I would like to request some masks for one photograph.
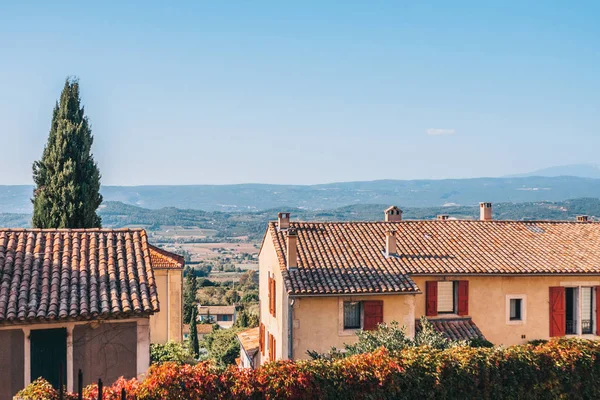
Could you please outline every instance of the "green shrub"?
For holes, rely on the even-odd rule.
[[[165,344],[150,344],[150,355],[151,363],[175,362],[179,364],[191,364],[195,363],[194,355],[188,343],[182,343],[170,341]]]

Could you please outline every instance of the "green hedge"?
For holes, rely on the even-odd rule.
[[[232,367],[223,370],[210,363],[201,363],[195,366],[170,363],[152,366],[145,380],[136,385],[129,381],[137,400],[182,399],[337,399],[523,399],[600,399],[600,343],[593,341],[563,339],[535,345],[531,344],[504,348],[483,348],[457,347],[441,350],[425,346],[406,348],[393,355],[383,348],[373,352],[340,359],[322,359],[307,361],[270,363],[254,371],[243,370]]]

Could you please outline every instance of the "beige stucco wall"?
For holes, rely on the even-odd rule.
[[[154,270],[160,306],[160,311],[150,317],[150,331],[152,343],[165,343],[168,341],[182,341],[182,300],[183,281],[181,269],[157,269]]]
[[[260,320],[265,326],[265,343],[267,343],[268,334],[272,334],[276,339],[276,355],[277,359],[288,359],[288,337],[287,333],[288,317],[288,300],[287,293],[285,293],[283,279],[270,232],[267,232],[259,257],[259,278]],[[268,281],[269,273],[276,281],[276,316],[274,317],[269,313],[268,292]],[[263,363],[268,357],[268,351],[266,348],[264,357],[259,353],[258,357]]]
[[[496,276],[461,276],[448,276],[444,278],[438,277],[411,276],[424,293],[427,281],[434,280],[469,280],[469,314],[485,336],[489,340],[495,344],[511,345],[524,343],[534,339],[549,339],[549,286],[595,286],[600,285],[600,276],[514,276],[510,277]],[[506,318],[506,295],[526,295],[526,320],[521,324],[508,324]],[[417,296],[415,311],[417,317],[425,314],[425,294]],[[593,335],[584,335],[590,338],[599,338]]]
[[[407,327],[407,335],[414,336],[414,315],[415,295],[397,295],[361,296],[322,297],[307,297],[295,299],[293,309],[293,359],[307,359],[307,350],[322,352],[329,351],[332,347],[343,348],[345,343],[355,343],[357,338],[354,330],[343,330],[343,301],[360,301],[383,300],[383,318],[385,323],[396,321]]]

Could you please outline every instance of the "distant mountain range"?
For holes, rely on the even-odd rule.
[[[531,172],[530,173],[513,175],[508,177],[530,177],[534,176],[545,177],[559,177],[570,176],[584,178],[600,179],[600,166],[593,164],[575,164],[571,165],[557,166],[542,169]]]
[[[171,207],[209,211],[254,211],[296,208],[310,210],[328,210],[351,205],[378,204],[392,204],[404,207],[434,207],[458,205],[471,206],[483,201],[519,203],[523,202],[558,201],[575,198],[590,197],[600,197],[600,179],[585,178],[569,176],[549,177],[519,177],[433,180],[388,180],[336,183],[317,185],[283,185],[261,184],[170,186],[103,186],[102,191],[105,201],[116,201],[149,209]],[[31,204],[32,186],[0,186],[0,213],[31,213]]]
[[[252,212],[209,212],[198,210],[183,210],[171,207],[154,210],[128,205],[118,202],[105,202],[98,211],[102,218],[103,226],[116,228],[131,226],[142,226],[153,232],[163,226],[197,227],[216,231],[216,240],[232,237],[247,236],[253,240],[261,240],[268,221],[277,219],[277,209]],[[505,220],[574,220],[577,215],[586,214],[596,220],[600,215],[600,199],[577,199],[558,202],[494,203],[494,219]],[[285,208],[291,212],[293,220],[314,221],[372,221],[383,220],[383,211],[388,204],[369,204],[348,206],[319,211],[301,209]],[[404,208],[404,219],[434,219],[439,214],[448,214],[451,218],[466,219],[474,219],[479,217],[479,206],[454,206],[450,207],[442,207]],[[29,227],[31,214],[12,214],[0,213],[0,227]]]

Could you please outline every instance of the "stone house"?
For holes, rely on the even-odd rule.
[[[260,363],[276,359],[305,359],[309,350],[324,352],[356,341],[356,331],[376,329],[378,323],[396,321],[405,326],[410,337],[421,327],[418,322],[421,316],[427,316],[437,330],[454,339],[486,339],[496,344],[510,345],[565,335],[598,339],[600,331],[600,225],[581,215],[576,221],[493,221],[491,203],[480,203],[480,220],[454,220],[442,215],[433,220],[403,220],[401,209],[388,207],[381,222],[291,222],[289,213],[280,213],[277,221],[269,223],[259,255],[260,304],[259,351]]]
[[[148,243],[146,231],[139,229],[74,229],[70,230],[2,229],[0,233],[0,370],[0,399],[7,399],[41,375],[57,387],[61,377],[68,390],[73,390],[79,368],[83,371],[84,384],[95,382],[99,378],[111,383],[120,376],[135,377],[145,373],[150,363],[151,318],[159,312],[159,295],[153,263],[157,256],[178,260],[178,256],[159,251]]]

